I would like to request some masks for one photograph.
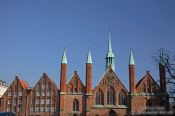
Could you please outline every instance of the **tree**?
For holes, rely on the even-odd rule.
[[[153,53],[153,59],[156,64],[163,63],[165,65],[166,71],[166,82],[168,86],[166,87],[168,87],[168,91],[167,91],[169,95],[169,98],[172,98],[175,102],[175,54],[169,54],[171,53],[167,50],[163,48],[162,48],[158,50]]]

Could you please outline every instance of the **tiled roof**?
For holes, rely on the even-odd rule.
[[[19,81],[23,89],[27,89],[29,86],[27,82],[23,80],[19,79]]]

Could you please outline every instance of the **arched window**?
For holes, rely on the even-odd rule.
[[[151,93],[151,82],[149,78],[147,81],[147,92],[150,93]]]
[[[100,90],[98,90],[96,94],[96,105],[103,105],[103,92]]]
[[[74,92],[78,93],[78,79],[76,77],[74,80]]]
[[[71,83],[70,86],[69,90],[72,94],[73,92],[73,85]]]
[[[119,105],[125,105],[125,94],[123,90],[119,93]]]
[[[146,86],[143,82],[142,91],[142,93],[146,93]]]
[[[79,111],[79,102],[76,98],[73,102],[73,111]]]
[[[110,105],[115,105],[115,92],[113,88],[113,87],[110,86],[107,93],[107,103]]]

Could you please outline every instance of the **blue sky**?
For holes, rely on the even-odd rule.
[[[125,86],[128,88],[128,65],[130,48],[132,47],[136,65],[136,77],[137,81],[142,78],[147,70],[149,70],[156,81],[158,78],[158,69],[151,57],[154,51],[162,47],[168,49],[172,54],[175,50],[174,48],[175,38],[175,0],[134,0],[130,1],[120,0],[93,0],[85,1],[79,0],[63,1],[55,0],[49,1],[41,0],[15,1],[1,0],[0,3],[0,79],[5,80],[9,85],[17,74],[21,79],[26,80],[31,87],[38,81],[43,72],[46,72],[55,82],[59,87],[60,73],[60,63],[64,48],[66,46],[68,62],[68,74],[67,81],[69,81],[72,75],[74,70],[77,70],[82,81],[85,82],[85,65],[88,49],[90,46],[93,63],[93,86],[95,86],[105,71],[105,56],[107,51],[108,37],[108,25],[111,24],[111,34],[113,50],[115,54],[116,68],[116,73]]]

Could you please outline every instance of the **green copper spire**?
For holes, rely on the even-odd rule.
[[[92,61],[90,49],[89,48],[87,59],[86,63],[92,64]]]
[[[111,38],[110,27],[109,28],[109,35],[108,48],[108,52],[112,52],[112,51]]]
[[[130,52],[129,65],[135,65],[134,59],[132,51],[132,47],[130,51]]]
[[[64,47],[64,52],[62,58],[62,62],[60,63],[64,64],[67,64],[67,60],[66,53],[66,49]]]
[[[162,65],[165,65],[163,53],[163,49],[161,47],[160,52],[160,62],[158,62]]]
[[[106,55],[106,57],[113,57],[114,59],[114,55],[112,51],[111,36],[110,27],[109,25],[109,36],[108,40],[109,38],[108,43],[108,51]]]
[[[106,71],[111,64],[111,68],[115,71],[114,59],[115,57],[113,52],[112,51],[111,37],[110,26],[109,27],[109,36],[108,47],[108,51],[106,55],[106,59],[105,57],[106,61],[105,70],[106,68]]]

